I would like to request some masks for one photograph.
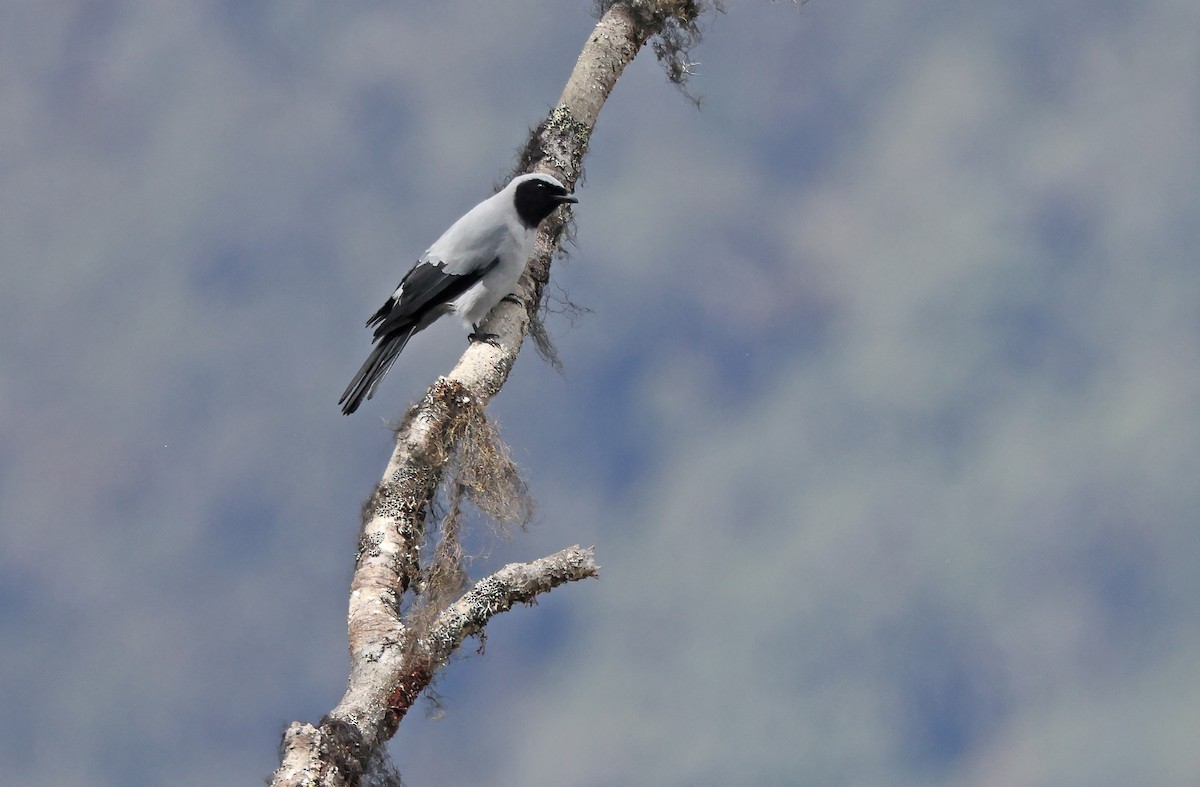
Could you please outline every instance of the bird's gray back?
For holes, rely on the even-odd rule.
[[[422,257],[421,262],[445,263],[445,272],[454,275],[469,274],[492,263],[512,241],[511,232],[503,206],[494,197],[481,203],[458,220],[433,243]]]

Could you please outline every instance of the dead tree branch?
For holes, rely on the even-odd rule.
[[[449,374],[435,381],[421,401],[410,408],[396,433],[395,447],[382,479],[366,506],[349,603],[348,633],[351,668],[346,694],[318,726],[295,721],[284,734],[280,766],[273,776],[273,785],[358,785],[419,695],[466,637],[479,633],[492,616],[563,583],[597,575],[591,550],[573,547],[529,563],[506,565],[452,602],[434,586],[438,572],[421,571],[421,551],[429,509],[464,436],[484,423],[484,407],[505,382],[526,335],[540,331],[539,315],[551,263],[566,226],[557,213],[542,223],[535,250],[516,293],[522,305],[501,301],[479,329],[497,336],[495,343],[472,342]],[[623,71],[649,39],[680,27],[693,30],[699,6],[692,2],[642,2],[601,3],[601,17],[586,42],[557,105],[533,133],[521,155],[517,170],[551,172],[572,190],[581,175],[583,158],[601,108]],[[452,567],[443,574],[463,577]]]

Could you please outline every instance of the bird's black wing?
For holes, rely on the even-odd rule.
[[[346,415],[353,413],[364,400],[372,397],[376,388],[412,335],[426,327],[444,311],[448,304],[476,283],[500,261],[498,257],[489,264],[462,275],[445,273],[445,263],[421,262],[406,274],[396,292],[367,322],[367,327],[375,326],[372,342],[377,343],[366,361],[347,387],[339,401]]]
[[[425,327],[444,311],[448,304],[475,284],[500,261],[498,257],[486,265],[464,274],[445,273],[445,263],[421,262],[406,274],[397,291],[366,323],[367,327],[375,326],[374,339],[377,340],[393,331],[406,330],[412,326]]]

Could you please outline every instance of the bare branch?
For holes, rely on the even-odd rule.
[[[457,601],[440,612],[424,634],[409,633],[414,642],[406,643],[405,652],[411,654],[406,660],[406,667],[389,698],[389,706],[397,725],[419,695],[429,684],[440,667],[444,665],[467,637],[478,634],[494,615],[506,611],[518,603],[533,603],[537,595],[565,583],[598,576],[599,567],[594,560],[594,550],[576,545],[549,556],[526,563],[509,564],[478,583]]]
[[[537,595],[565,583],[598,576],[599,567],[594,561],[594,548],[583,548],[577,545],[531,562],[509,564],[478,583],[459,600],[444,610],[435,620],[429,632],[427,647],[430,658],[437,663],[444,663],[466,638],[479,632],[493,615],[509,610],[516,603],[532,604]]]
[[[328,752],[324,734],[318,728],[306,723],[293,722],[284,734],[280,767],[275,772],[272,783],[276,785],[303,785],[307,787],[339,787],[348,783],[344,773],[339,772]]]
[[[497,337],[494,343],[472,342],[451,372],[431,385],[424,398],[410,409],[396,431],[395,447],[380,484],[365,506],[349,606],[348,630],[351,670],[345,696],[318,727],[294,722],[284,734],[280,768],[274,773],[274,785],[357,785],[386,754],[384,745],[437,670],[469,636],[480,633],[490,617],[563,583],[597,575],[591,550],[574,547],[529,563],[506,565],[445,608],[429,603],[448,586],[436,577],[461,577],[455,565],[458,520],[448,521],[450,542],[435,560],[434,570],[422,576],[420,554],[429,509],[463,439],[485,422],[482,410],[505,382],[531,324],[537,330],[551,262],[568,224],[561,212],[542,222],[534,252],[515,294],[520,305],[503,300],[478,328]],[[689,14],[681,23],[694,26],[694,3],[648,1],[609,4],[584,46],[557,106],[534,132],[521,155],[517,171],[548,171],[572,189],[582,175],[582,161],[600,110],[623,71],[650,37],[660,33],[677,12]],[[524,489],[510,466],[499,460],[485,472],[457,473],[461,483],[477,480],[484,501],[488,494],[514,494]],[[416,600],[402,613],[404,598],[411,593]],[[469,451],[458,455],[459,463],[472,461]]]

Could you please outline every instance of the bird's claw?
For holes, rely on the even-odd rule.
[[[526,306],[524,300],[514,293],[511,293],[504,296],[500,301],[506,301],[522,307]]]
[[[491,332],[481,332],[477,328],[468,335],[469,342],[479,342],[486,343],[496,348],[500,348],[499,335]]]

